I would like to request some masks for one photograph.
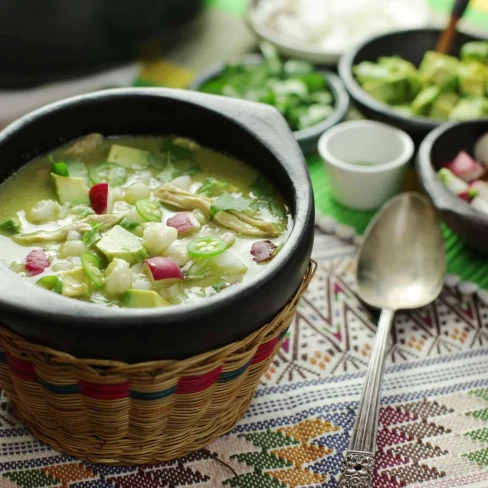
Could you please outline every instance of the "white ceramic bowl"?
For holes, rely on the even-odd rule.
[[[327,49],[278,32],[274,30],[268,25],[263,20],[257,13],[261,0],[249,0],[247,8],[247,21],[250,27],[259,39],[268,41],[276,47],[282,55],[294,58],[304,59],[314,63],[332,66],[337,64],[342,54],[353,46],[345,44],[341,49],[335,50]],[[410,15],[414,15],[415,18],[401,26],[391,26],[391,29],[406,28],[420,28],[428,25],[431,15],[427,0],[411,0]],[[364,34],[364,40],[375,33],[371,32],[368,34]],[[384,28],[380,31],[376,31],[376,35],[385,30]],[[393,2],[396,0],[384,0],[388,2]]]
[[[370,210],[378,208],[390,198],[401,191],[404,182],[405,172],[414,152],[414,144],[411,138],[405,132],[382,123],[366,120],[359,120],[341,123],[325,132],[319,140],[318,145],[319,152],[325,163],[334,199],[345,206],[360,210]]]

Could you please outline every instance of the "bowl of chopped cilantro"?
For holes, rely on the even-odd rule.
[[[316,149],[318,139],[322,133],[345,118],[349,105],[349,97],[340,79],[330,71],[317,69],[308,61],[293,59],[282,60],[273,46],[267,43],[261,43],[262,55],[256,54],[247,56],[234,61],[216,66],[204,73],[193,82],[190,89],[211,94],[243,99],[268,104],[278,109],[285,118],[297,141],[304,152],[310,152]]]

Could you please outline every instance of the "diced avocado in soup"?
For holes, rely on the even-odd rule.
[[[135,308],[165,307],[218,294],[258,273],[276,254],[287,237],[291,226],[291,217],[282,197],[270,183],[245,163],[202,147],[190,140],[178,137],[133,137],[105,138],[99,134],[91,134],[37,159],[14,175],[0,187],[0,256],[3,263],[26,279],[54,293],[93,303]]]

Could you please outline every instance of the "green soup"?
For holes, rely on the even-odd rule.
[[[2,185],[0,193],[0,254],[2,262],[26,279],[55,293],[85,301],[113,306],[140,307],[161,307],[209,297],[238,284],[259,272],[278,252],[291,227],[291,217],[283,199],[271,184],[245,163],[202,147],[190,140],[177,137],[124,137],[107,139],[99,134],[91,134],[80,140],[62,147],[24,167]]]

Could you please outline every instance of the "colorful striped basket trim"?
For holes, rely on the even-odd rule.
[[[47,382],[37,376],[37,380],[43,387],[43,388],[52,393],[57,394],[79,394],[81,390],[81,385],[77,384],[55,384]]]
[[[219,378],[218,379],[218,383],[225,383],[231,381],[235,379],[241,375],[247,370],[251,363],[251,361],[249,361],[249,362],[242,366],[242,367],[232,371],[222,372]]]
[[[216,383],[222,371],[222,366],[218,366],[218,367],[211,371],[200,375],[189,376],[185,377],[181,377],[178,381],[176,390],[177,394],[184,394],[195,393],[203,391],[210,387]]]
[[[279,338],[278,336],[260,345],[257,350],[255,355],[251,362],[253,365],[261,362],[267,359],[273,352],[277,343],[278,343]]]
[[[8,366],[10,371],[19,378],[26,381],[36,381],[36,375],[34,366],[31,362],[19,359],[11,355],[8,351],[5,351]]]
[[[107,384],[93,383],[84,381],[80,381],[81,390],[81,394],[89,398],[105,400],[120,399],[129,397],[130,391],[130,386],[128,382],[111,384]]]
[[[143,392],[131,390],[130,394],[131,398],[138,400],[142,400],[149,401],[162,399],[176,393],[176,387],[172,387],[162,391],[156,392]]]
[[[16,358],[7,351],[0,350],[0,362],[7,364],[10,371],[22,380],[33,382],[37,381],[43,388],[52,393],[69,395],[76,394],[81,394],[89,398],[104,400],[120,399],[129,397],[135,399],[148,401],[162,399],[175,393],[182,394],[198,393],[207,389],[216,383],[225,383],[233,380],[244,374],[249,367],[267,360],[273,352],[277,343],[286,335],[288,329],[284,329],[280,335],[260,345],[252,359],[247,363],[235,370],[223,372],[221,366],[205,374],[180,378],[176,387],[172,387],[165,390],[154,392],[144,392],[130,389],[129,383],[111,384],[101,384],[82,381],[78,384],[56,384],[45,381],[36,375],[35,368],[31,362]]]

